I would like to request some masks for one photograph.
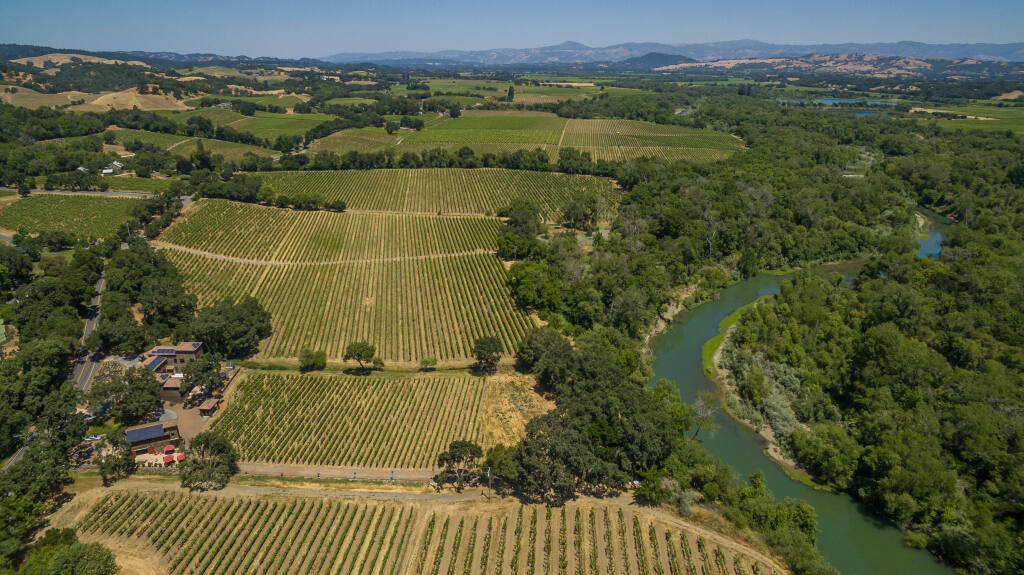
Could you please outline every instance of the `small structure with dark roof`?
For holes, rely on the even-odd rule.
[[[169,446],[174,447],[181,441],[176,419],[166,421],[149,423],[128,427],[125,431],[125,438],[131,449],[133,454],[137,455],[162,450]]]
[[[143,364],[156,373],[180,373],[183,366],[202,357],[202,342],[183,342],[174,346],[157,346],[143,354]]]
[[[198,409],[201,416],[211,416],[215,414],[219,406],[220,400],[219,398],[209,398],[204,401],[200,405]]]

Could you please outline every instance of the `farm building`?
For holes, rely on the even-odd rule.
[[[169,446],[173,447],[177,445],[180,440],[180,435],[176,419],[159,422],[155,422],[128,427],[125,431],[125,438],[131,449],[133,454],[138,455],[160,451]]]
[[[202,357],[202,342],[183,342],[175,346],[157,346],[143,354],[142,363],[155,373],[180,373],[183,366],[190,362]]]
[[[101,173],[105,175],[113,174],[120,172],[124,166],[121,162],[115,161],[103,168]]]
[[[215,414],[219,406],[220,400],[219,398],[209,398],[202,402],[199,407],[199,412],[201,416],[211,416]]]

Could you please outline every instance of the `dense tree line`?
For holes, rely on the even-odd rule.
[[[956,134],[926,138],[918,154],[892,158],[878,168],[909,196],[954,216],[959,223],[949,228],[939,261],[892,254],[868,263],[852,285],[802,274],[778,296],[749,311],[740,321],[725,355],[742,399],[738,410],[750,420],[772,427],[782,446],[819,480],[848,491],[908,532],[908,543],[927,547],[949,563],[973,573],[1020,573],[1024,568],[1020,542],[1024,528],[1024,433],[1021,391],[1024,387],[1024,242],[1020,232],[1024,217],[1024,140],[1009,134]]]

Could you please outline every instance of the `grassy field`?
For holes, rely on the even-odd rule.
[[[375,104],[376,100],[368,98],[350,97],[346,98],[334,98],[326,101],[325,105],[361,105],[359,104],[371,105]]]
[[[481,414],[485,395],[490,386],[476,378],[461,376],[378,377],[374,376],[289,376],[252,372],[235,387],[228,408],[214,420],[214,428],[227,436],[245,461],[308,465],[368,468],[406,468],[429,469],[451,441],[462,439],[483,443]]]
[[[417,142],[492,143],[525,143],[542,145],[546,144],[557,145],[562,132],[565,126],[566,120],[552,114],[533,112],[519,112],[467,111],[461,117],[443,122],[424,130],[406,136],[406,141]]]
[[[183,275],[186,287],[198,296],[201,305],[248,295],[255,296],[272,315],[273,335],[262,343],[260,358],[295,358],[302,347],[325,350],[331,360],[340,360],[348,343],[363,340],[373,342],[384,361],[410,363],[432,356],[444,362],[464,363],[469,360],[474,339],[487,335],[498,336],[506,352],[514,351],[527,330],[533,326],[532,320],[514,304],[507,286],[508,274],[497,256],[488,253],[442,254],[391,260],[364,260],[341,263],[270,264],[263,262],[244,263],[169,249],[165,252]]]
[[[204,147],[214,153],[222,155],[227,158],[237,158],[249,153],[264,156],[277,155],[279,152],[266,148],[244,144],[206,138],[200,138],[130,129],[113,130],[117,143],[122,145],[135,140],[159,146],[180,156],[189,157],[192,151],[196,149],[200,140],[203,142]]]
[[[305,100],[298,96],[290,94],[271,94],[248,96],[224,96],[215,94],[213,97],[226,100],[249,102],[260,105],[270,105],[290,108]],[[201,103],[201,98],[184,101],[186,105],[193,106],[197,106]]]
[[[189,137],[175,134],[170,134],[132,129],[118,129],[116,130],[111,130],[114,134],[117,143],[123,146],[132,141],[138,141],[144,144],[152,144],[166,149],[189,139]]]
[[[462,217],[392,213],[337,213],[322,211],[298,211],[211,199],[201,199],[159,237],[162,241],[231,257],[274,262],[326,262],[394,259],[495,250],[500,221],[496,218]]]
[[[619,192],[603,178],[552,173],[485,168],[475,169],[412,169],[278,172],[263,173],[260,177],[278,193],[293,194],[302,192],[325,198],[344,200],[350,209],[443,213],[493,214],[519,196],[530,199],[551,217],[556,215],[573,190],[584,188],[595,191],[607,199],[607,210],[603,217],[610,217],[618,202]]]
[[[939,112],[947,112],[967,116],[971,119],[952,119],[938,118],[929,113],[915,113],[910,117],[917,118],[919,122],[928,123],[934,122],[943,129],[1008,130],[1020,134],[1024,134],[1024,106],[1000,106],[980,104],[958,106],[941,104],[937,105],[921,104],[920,107]]]
[[[242,114],[229,109],[213,108],[203,108],[199,109],[182,111],[164,111],[158,112],[159,115],[168,117],[181,124],[185,124],[190,117],[197,116],[207,118],[216,126],[220,126],[233,123],[245,118]]]
[[[127,176],[105,176],[104,181],[108,183],[111,190],[135,191],[154,192],[161,192],[168,189],[174,180],[168,179],[146,178]]]
[[[128,209],[132,203],[139,200],[80,195],[44,194],[35,194],[4,205],[0,211],[0,227],[12,230],[24,229],[30,233],[38,233],[46,231],[63,231],[85,238],[91,237],[96,238],[110,237],[128,218]]]
[[[134,490],[115,488],[102,496],[76,524],[84,539],[103,541],[117,549],[137,547],[144,542],[157,552],[151,563],[161,564],[168,573],[342,573],[386,575],[493,574],[578,574],[669,575],[698,574],[773,575],[786,572],[772,560],[712,531],[650,510],[587,498],[557,508],[506,501],[451,503],[405,499],[256,495],[192,494],[164,489]]]
[[[265,112],[257,112],[251,117],[247,117],[232,124],[231,127],[237,130],[250,133],[258,137],[273,140],[279,136],[303,135],[310,129],[333,118],[332,116],[321,114],[281,114]]]
[[[352,151],[368,153],[381,151],[397,144],[401,135],[387,135],[382,128],[357,128],[339,131],[313,142],[310,147],[310,154],[326,151],[342,154]]]
[[[368,128],[342,131],[314,142],[311,152],[328,151],[343,153],[353,150],[375,152],[391,148],[397,155],[407,152],[421,153],[429,149],[442,148],[454,151],[464,146],[472,148],[477,155],[511,153],[520,150],[543,149],[552,161],[556,161],[561,147],[573,147],[590,153],[595,160],[628,160],[643,157],[661,157],[666,159],[705,162],[723,159],[743,148],[743,142],[726,133],[637,121],[600,119],[567,119],[541,112],[467,111],[457,119],[444,116],[431,118],[424,129],[416,132],[402,132],[388,137],[381,128]]]

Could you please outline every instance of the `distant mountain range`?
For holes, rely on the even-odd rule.
[[[929,44],[917,42],[824,44],[803,45],[793,44],[774,44],[751,40],[730,41],[694,44],[626,43],[602,47],[592,47],[576,42],[567,42],[553,46],[520,49],[514,48],[471,51],[451,50],[432,52],[418,52],[338,53],[320,59],[335,63],[371,63],[400,65],[429,64],[464,64],[484,66],[533,65],[540,64],[574,64],[604,62],[618,62],[655,53],[668,56],[680,56],[700,61],[789,57],[793,58],[814,54],[868,54],[920,58],[937,58],[1024,62],[1024,43],[1000,44]]]

